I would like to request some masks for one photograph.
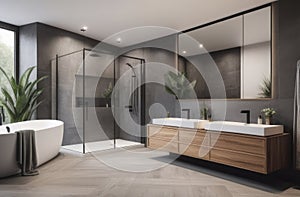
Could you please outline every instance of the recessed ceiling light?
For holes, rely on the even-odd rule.
[[[84,26],[79,30],[83,32],[87,31],[88,27],[87,26]]]
[[[117,44],[118,43],[121,43],[122,39],[120,37],[116,39]]]
[[[184,51],[181,52],[184,54],[186,54],[188,52],[184,50]]]
[[[199,44],[199,48],[203,48],[204,47],[203,44]]]

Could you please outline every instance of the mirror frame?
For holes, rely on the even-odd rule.
[[[182,99],[185,100],[198,100],[207,101],[218,100],[239,101],[266,101],[273,100],[275,97],[275,77],[274,65],[273,63],[275,62],[274,57],[274,47],[273,49],[274,43],[274,39],[273,41],[274,35],[274,28],[273,21],[274,23],[273,7],[273,3],[267,3],[267,4],[251,9],[231,15],[214,21],[187,29],[182,31],[177,34],[177,53],[176,68],[178,71],[179,65],[179,34],[183,34],[203,28],[212,25],[231,19],[237,17],[260,10],[264,8],[270,8],[270,60],[270,66],[271,92],[271,97],[269,98],[229,98],[213,99],[209,98],[205,99]]]

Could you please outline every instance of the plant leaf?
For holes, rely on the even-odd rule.
[[[22,74],[22,76],[20,78],[20,83],[18,83],[24,87],[26,86],[27,83],[28,85],[28,81],[31,74],[36,67],[34,66],[29,68]]]

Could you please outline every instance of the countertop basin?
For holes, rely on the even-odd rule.
[[[152,124],[162,125],[169,126],[182,127],[187,128],[204,129],[205,125],[210,122],[207,120],[194,119],[176,118],[155,118],[157,119],[152,119]]]
[[[235,133],[245,134],[261,136],[269,136],[283,133],[284,132],[283,125],[274,125],[254,124],[248,124],[239,122],[221,121],[215,121],[213,122],[209,122],[209,123],[205,125],[205,129],[211,131],[221,131]]]

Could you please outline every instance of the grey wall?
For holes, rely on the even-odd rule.
[[[56,56],[56,54],[61,55],[85,48],[93,48],[99,41],[88,38],[81,35],[77,34],[47,25],[40,23],[34,23],[20,27],[20,73],[23,73],[24,70],[30,66],[37,66],[37,77],[48,75],[49,77],[41,83],[40,82],[39,87],[45,89],[43,94],[40,98],[40,100],[44,100],[43,104],[38,108],[37,113],[37,118],[40,119],[51,118],[51,69],[50,60]]]
[[[150,123],[152,117],[155,118],[166,117],[168,111],[173,117],[176,114],[175,109],[175,103],[177,102],[174,96],[167,93],[164,86],[160,84],[156,83],[146,83],[145,94],[145,107],[146,115],[145,113],[146,124]],[[134,46],[138,49],[131,50],[123,55],[133,56],[134,57],[145,59],[146,65],[145,71],[146,75],[145,74],[146,79],[157,74],[150,68],[155,64],[158,63],[166,64],[176,69],[176,54],[170,51],[160,48],[154,48],[154,44],[152,43],[156,41],[153,41],[150,43],[144,43],[144,46]],[[138,141],[140,140],[122,130],[120,127],[117,132],[120,138],[128,140]],[[165,110],[160,109],[156,110],[152,110],[151,118],[149,112],[150,107],[154,104],[158,104],[158,103],[164,106]],[[126,61],[119,61],[117,65],[121,68],[124,67],[125,63],[131,59],[127,59]],[[153,46],[151,47],[143,47],[145,46]],[[135,65],[134,63],[131,65]]]
[[[278,3],[278,8],[277,12],[278,16],[278,43],[276,43],[277,49],[278,49],[277,54],[277,86],[278,90],[277,94],[279,99],[284,100],[292,100],[294,94],[294,90],[296,67],[296,63],[300,58],[299,48],[300,44],[300,11],[299,13],[300,2],[296,0],[280,0]],[[286,113],[286,115],[288,118],[289,122],[292,122],[293,112],[292,110]],[[288,105],[291,106],[294,104],[290,101]],[[298,156],[300,153],[300,151],[298,147]]]
[[[24,71],[28,68],[32,66],[36,66],[37,64],[37,24],[29,24],[31,25],[21,26],[19,29],[20,32],[19,37],[20,35],[19,41],[20,46],[19,50],[20,54],[19,61],[20,59],[19,68],[20,74],[24,73]],[[30,79],[36,79],[37,75],[36,69],[32,74],[32,78]]]
[[[37,53],[38,77],[46,75],[50,77],[42,83],[41,82],[40,87],[46,88],[44,92],[40,99],[45,101],[38,109],[37,115],[38,119],[51,118],[51,83],[50,76],[51,72],[50,61],[53,58],[55,58],[56,54],[61,55],[86,48],[93,48],[99,41],[88,38],[81,35],[70,32],[57,28],[39,23],[37,25]]]

